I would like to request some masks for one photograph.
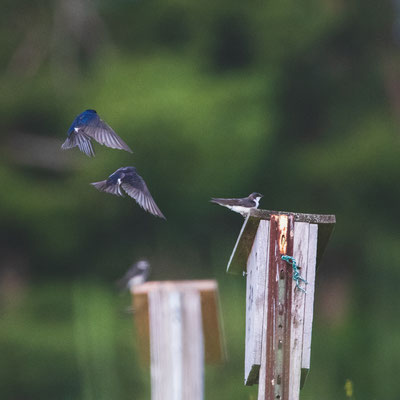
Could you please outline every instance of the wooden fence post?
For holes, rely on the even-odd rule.
[[[310,366],[311,342],[315,277],[316,266],[326,246],[336,221],[334,215],[319,215],[269,211],[253,209],[245,221],[228,264],[228,272],[237,273],[245,270],[247,275],[246,315],[245,385],[259,384],[258,400],[297,400]],[[299,276],[308,282],[298,280]]]
[[[225,356],[219,316],[218,288],[216,282],[210,281],[178,281],[150,282],[134,287],[132,292],[136,323],[140,348],[145,359],[150,357],[151,367],[152,400],[183,400],[187,399],[200,400],[204,399],[204,362],[222,362]]]

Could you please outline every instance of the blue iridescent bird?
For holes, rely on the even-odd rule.
[[[67,139],[61,147],[63,150],[78,146],[79,149],[88,156],[91,157],[95,155],[91,140],[93,139],[102,145],[115,149],[125,150],[131,153],[133,152],[128,145],[116,134],[112,128],[101,119],[95,110],[88,109],[77,116],[72,123],[67,133],[68,135]]]
[[[121,167],[109,176],[107,180],[91,183],[97,190],[120,196],[124,196],[121,188],[141,206],[145,210],[156,216],[165,219],[165,217],[156,204],[150,193],[144,180],[136,171],[136,167]]]

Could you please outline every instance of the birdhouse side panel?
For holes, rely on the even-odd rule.
[[[214,287],[206,290],[200,290],[202,314],[202,322],[204,339],[205,355],[205,360],[207,364],[215,364],[224,362],[226,359],[226,349],[223,328],[222,315],[220,311],[220,305],[218,287],[216,283],[215,283]]]
[[[148,293],[134,293],[133,296],[133,306],[137,340],[137,346],[140,356],[141,361],[146,365],[150,365],[150,344],[149,321],[149,310]]]
[[[316,271],[318,236],[318,224],[310,224],[308,248],[308,263],[307,274],[304,278],[308,281],[307,288],[307,294],[305,300],[305,311],[304,318],[303,337],[302,360],[302,385],[303,387],[307,371],[310,369],[312,329],[313,315],[314,303],[315,283]]]
[[[301,371],[302,354],[303,346],[303,334],[305,307],[308,287],[305,282],[298,281],[291,279],[292,300],[291,309],[290,362],[290,372],[289,399],[294,400],[299,398]],[[295,222],[294,227],[294,234],[293,257],[297,265],[301,278],[307,277],[308,263],[309,233],[310,224],[306,222]],[[306,292],[303,291],[299,288],[303,288]]]
[[[267,287],[266,283],[268,270],[269,256],[269,237],[270,221],[262,220],[259,225],[247,263],[246,288],[246,331],[245,354],[245,385],[252,385],[258,382],[259,370],[261,363],[261,354],[264,318],[264,303]]]

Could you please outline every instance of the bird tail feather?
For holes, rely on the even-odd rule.
[[[72,148],[76,146],[84,153],[88,156],[91,157],[95,155],[95,153],[92,144],[90,140],[90,137],[81,132],[78,134],[74,133],[70,134],[70,135],[62,145],[61,148],[64,150]]]
[[[224,203],[220,201],[223,199],[215,198],[213,198],[209,201],[216,204],[222,204]]]
[[[70,137],[69,136],[63,144],[62,143],[61,149],[66,150],[76,146],[76,144],[74,140]]]
[[[97,190],[113,194],[119,196],[123,196],[123,194],[121,190],[120,189],[118,184],[112,185],[107,185],[107,180],[103,180],[105,181],[102,181],[91,183]]]

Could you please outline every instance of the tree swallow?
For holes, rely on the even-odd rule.
[[[89,157],[94,156],[95,154],[91,141],[92,138],[102,145],[115,149],[121,149],[132,153],[132,151],[126,143],[116,134],[112,128],[101,119],[95,110],[88,109],[77,116],[72,123],[67,133],[68,135],[67,140],[63,143],[61,147],[63,150],[78,146],[79,149]]]
[[[122,289],[127,289],[132,291],[133,287],[139,285],[143,283],[148,279],[150,272],[151,268],[150,267],[150,263],[146,260],[141,260],[133,264],[133,265],[125,274],[121,279],[117,281],[117,285]]]
[[[231,198],[227,199],[223,198],[213,198],[209,201],[221,205],[241,214],[242,216],[246,217],[251,209],[257,209],[259,205],[259,202],[263,195],[256,192],[252,192],[248,197],[244,198],[237,198],[239,199]]]
[[[121,188],[141,206],[145,210],[156,216],[165,219],[165,217],[159,209],[151,195],[149,190],[145,182],[141,176],[137,174],[135,167],[122,167],[117,170],[104,181],[90,183],[100,191],[107,192],[119,196],[123,196]]]

